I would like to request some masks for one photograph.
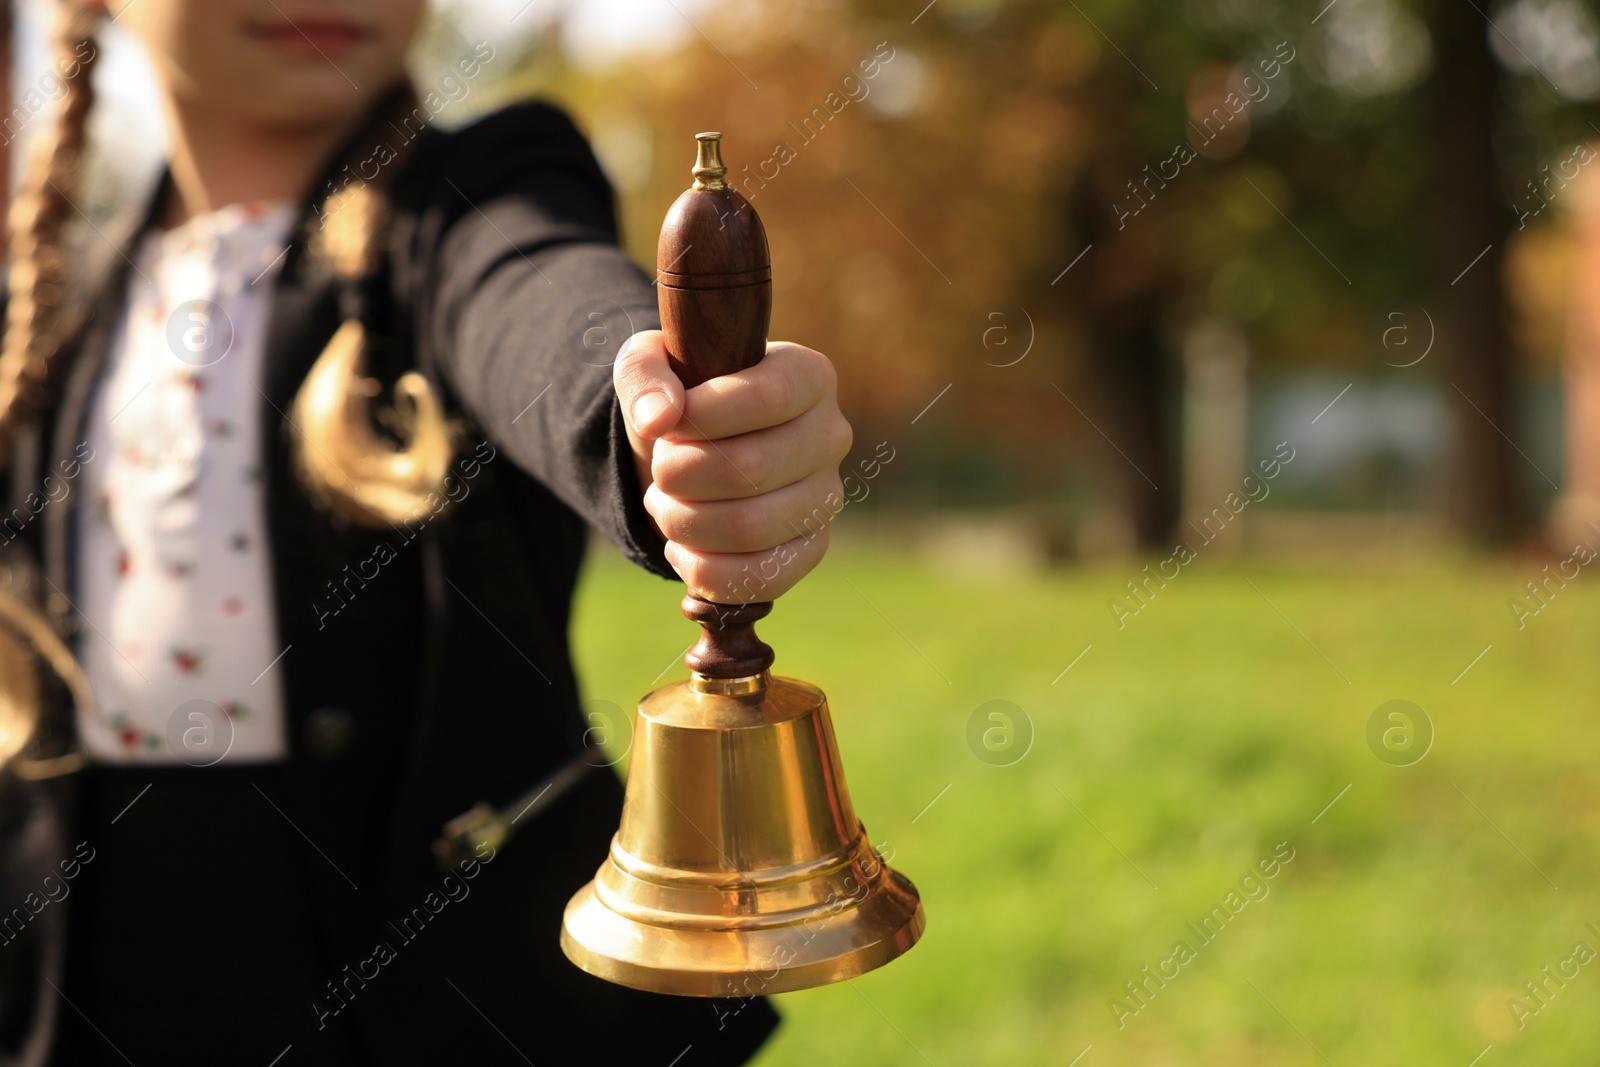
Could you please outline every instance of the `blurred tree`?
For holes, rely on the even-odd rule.
[[[1464,532],[1492,543],[1526,527],[1529,514],[1512,465],[1519,462],[1506,431],[1514,427],[1513,362],[1504,288],[1505,267],[1513,218],[1493,143],[1500,119],[1500,72],[1488,43],[1492,24],[1475,6],[1448,0],[1439,0],[1432,16],[1437,59],[1430,89],[1438,186],[1436,230],[1440,278],[1453,269],[1461,272],[1437,288],[1453,395],[1458,436],[1451,500],[1454,518]]]
[[[1484,538],[1504,537],[1527,519],[1513,462],[1515,351],[1505,322],[1502,271],[1511,221],[1508,175],[1572,129],[1572,99],[1555,108],[1536,70],[1511,62],[1527,45],[1490,52],[1492,25],[1468,0],[1338,0],[1314,10],[1253,0],[1134,5],[1104,0],[944,0],[925,6],[892,0],[731,0],[697,20],[686,46],[593,72],[547,55],[526,81],[572,102],[624,194],[631,250],[648,264],[663,209],[686,183],[694,130],[723,128],[734,179],[766,219],[775,254],[775,332],[829,351],[844,369],[842,394],[863,439],[915,442],[918,459],[894,476],[923,472],[924,504],[1083,493],[1073,470],[1088,468],[1139,545],[1165,546],[1179,514],[1178,403],[1181,341],[1197,324],[1220,319],[1249,336],[1255,370],[1344,366],[1354,374],[1386,372],[1379,338],[1391,312],[1441,300],[1439,357],[1404,373],[1427,378],[1460,404],[1460,469],[1452,509],[1465,528]],[[1451,286],[1449,282],[1488,245],[1484,258]],[[1545,7],[1575,0],[1516,0]]]
[[[1183,379],[1176,355],[1189,331],[1206,320],[1222,320],[1248,332],[1258,366],[1356,365],[1371,359],[1368,322],[1377,311],[1414,294],[1424,266],[1416,222],[1422,113],[1402,92],[1418,78],[1427,54],[1414,20],[1389,27],[1402,41],[1383,55],[1345,41],[1390,12],[1356,0],[1327,25],[1314,26],[1311,13],[1245,0],[1209,0],[1172,9],[1086,0],[1068,5],[1012,5],[1049,25],[1086,27],[1100,43],[1099,60],[1083,82],[1066,89],[1091,118],[1081,152],[1091,160],[1078,174],[1061,174],[1051,201],[1056,228],[1092,249],[1074,283],[1037,287],[1081,325],[1087,341],[1086,368],[1108,428],[1133,462],[1108,467],[1122,476],[1118,491],[1139,544],[1165,545],[1179,514],[1177,398]],[[1346,56],[1352,50],[1367,60],[1366,69]]]

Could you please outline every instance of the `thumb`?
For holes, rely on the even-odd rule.
[[[628,338],[613,365],[613,383],[626,422],[635,435],[646,440],[658,438],[676,428],[684,409],[684,387],[669,366],[663,332],[657,330],[637,332]]]

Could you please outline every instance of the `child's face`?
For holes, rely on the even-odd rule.
[[[108,8],[148,49],[165,92],[178,103],[206,109],[233,120],[283,126],[316,125],[346,121],[366,108],[375,95],[392,86],[402,70],[404,54],[420,19],[426,0],[110,0]]]

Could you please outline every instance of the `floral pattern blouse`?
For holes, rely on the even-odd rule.
[[[93,715],[80,711],[79,734],[93,758],[108,762],[206,765],[281,760],[287,753],[279,639],[274,608],[262,478],[262,359],[275,279],[295,216],[288,203],[243,203],[195,216],[179,227],[146,235],[130,268],[128,294],[85,430],[93,458],[84,465],[84,504],[78,510],[77,607],[85,621],[79,650],[98,705]]]

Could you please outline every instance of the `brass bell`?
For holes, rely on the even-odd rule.
[[[683,613],[702,627],[701,641],[684,656],[692,677],[648,694],[639,705],[621,826],[596,877],[572,898],[563,917],[562,948],[580,969],[619,984],[661,993],[711,997],[744,997],[806,988],[846,979],[885,964],[910,949],[924,930],[924,916],[915,886],[884,863],[852,808],[824,693],[805,682],[770,675],[773,651],[756,637],[752,625],[771,610],[771,603],[714,604],[691,594],[683,599]],[[700,134],[694,184],[670,209],[658,247],[659,299],[669,355],[686,387],[754,365],[763,354],[770,310],[770,261],[763,226],[748,202],[725,183],[718,134]]]

